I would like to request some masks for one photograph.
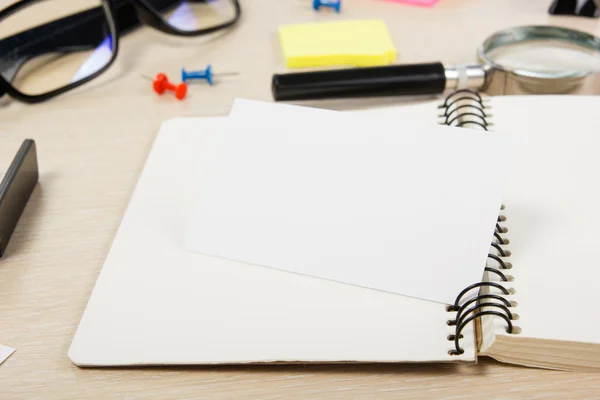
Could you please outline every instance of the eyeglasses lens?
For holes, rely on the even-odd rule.
[[[44,0],[31,3],[0,19],[0,74],[18,90],[26,95],[40,95],[82,80],[103,68],[112,60],[115,34],[114,27],[102,2],[98,0]],[[3,10],[19,1],[2,2]]]
[[[235,18],[236,12],[233,0],[192,0],[184,1],[162,0],[152,0],[147,3],[152,5],[156,11],[160,13],[165,21],[173,27],[182,31],[191,32],[215,27],[230,22]]]

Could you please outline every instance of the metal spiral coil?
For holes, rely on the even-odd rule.
[[[505,298],[515,293],[514,288],[506,288],[503,284],[515,279],[505,271],[512,269],[512,264],[505,259],[511,255],[504,247],[510,241],[503,235],[509,231],[500,224],[507,220],[503,214],[498,217],[488,258],[499,266],[494,268],[488,266],[484,269],[489,280],[491,276],[498,277],[499,282],[490,280],[475,283],[469,286],[459,293],[454,303],[446,307],[447,312],[456,312],[455,317],[448,321],[448,325],[455,326],[455,333],[448,336],[448,340],[454,342],[454,348],[448,352],[452,355],[464,354],[464,350],[460,346],[461,333],[466,326],[478,318],[488,315],[503,319],[506,323],[508,333],[515,334],[521,330],[512,323],[518,316],[514,311],[516,303]],[[439,123],[444,125],[462,127],[469,126],[478,129],[487,130],[492,125],[490,121],[490,108],[485,99],[478,93],[468,89],[452,92],[440,105]],[[476,296],[470,297],[466,296],[478,288]],[[501,292],[498,294],[485,292],[495,290]]]
[[[489,106],[484,98],[482,98],[479,93],[469,89],[462,89],[454,92],[445,98],[438,108],[443,111],[438,116],[440,119],[440,124],[459,127],[473,127],[485,130],[488,130],[491,124],[490,119],[491,115],[489,111]]]

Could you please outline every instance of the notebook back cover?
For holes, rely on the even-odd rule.
[[[450,315],[441,304],[191,253],[182,249],[184,226],[192,205],[185,194],[188,186],[202,181],[208,172],[201,167],[211,159],[216,138],[223,133],[225,118],[190,118],[167,121],[161,128],[123,218],[68,353],[72,361],[79,366],[222,364],[271,362],[432,362],[471,361],[475,359],[473,330],[463,331],[466,353],[460,356],[448,355],[453,344],[446,339],[454,328],[445,324]]]

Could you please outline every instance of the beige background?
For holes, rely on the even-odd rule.
[[[0,263],[0,343],[16,347],[18,351],[0,367],[0,399],[123,398],[261,398],[265,399],[286,398],[455,398],[600,398],[600,374],[570,373],[519,368],[484,359],[477,365],[388,365],[282,366],[114,369],[78,369],[67,359],[67,350],[159,125],[163,120],[179,116],[220,115],[227,113],[235,96],[269,100],[271,73],[284,71],[276,34],[278,24],[344,18],[383,18],[387,23],[399,52],[398,62],[443,61],[447,63],[473,61],[476,46],[493,31],[522,24],[554,24],[578,28],[600,36],[600,22],[591,19],[549,16],[546,12],[551,0],[442,0],[435,8],[418,8],[381,0],[344,0],[341,16],[326,11],[313,13],[309,0],[242,0],[243,20],[233,31],[206,38],[189,39],[170,37],[144,27],[122,39],[119,59],[104,76],[74,92],[36,106],[3,100],[0,104],[0,158],[6,169],[24,137],[37,140],[41,180],[16,230],[4,259]],[[169,95],[157,97],[140,75],[166,72],[177,81],[179,68],[203,68],[210,62],[216,71],[236,71],[241,73],[211,88],[203,84],[191,85],[188,99],[180,103]],[[396,99],[365,100],[314,102],[309,104],[338,109],[349,109],[400,102]]]

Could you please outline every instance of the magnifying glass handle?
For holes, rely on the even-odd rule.
[[[276,101],[314,99],[358,97],[398,96],[423,95],[435,95],[443,93],[447,89],[453,89],[459,87],[459,82],[457,70],[453,68],[445,68],[443,64],[439,62],[430,63],[347,69],[332,70],[283,74],[274,74],[272,81],[272,88],[273,96]],[[483,84],[483,70],[481,77],[476,84],[480,86]]]
[[[359,97],[391,96],[404,95],[431,95],[440,94],[444,91],[446,84],[445,68],[441,62],[418,64],[332,70],[283,74],[277,74],[273,76],[272,85],[273,96],[276,101],[290,100]]]

